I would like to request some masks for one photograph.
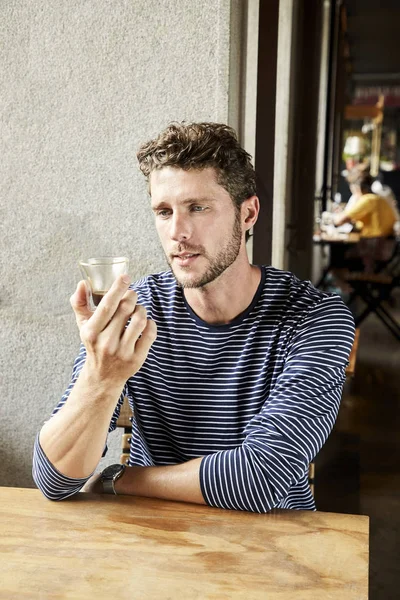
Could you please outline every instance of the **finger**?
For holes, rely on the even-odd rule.
[[[134,351],[135,343],[142,334],[147,325],[147,311],[143,306],[137,305],[133,313],[127,326],[122,332],[120,339],[121,350],[130,352]]]
[[[83,280],[78,283],[76,290],[70,299],[70,302],[75,314],[76,320],[79,327],[91,317],[94,313],[90,310],[89,303],[89,290],[86,282]]]
[[[141,364],[144,362],[152,345],[157,337],[157,326],[155,322],[148,318],[147,324],[141,335],[140,339],[138,339],[135,345],[135,353]]]
[[[136,322],[132,324],[133,317],[121,338],[121,349],[126,352],[130,352],[134,351],[139,362],[143,363],[151,346],[157,337],[157,327],[155,322],[147,318],[143,328],[143,323],[141,323],[141,327],[138,327]],[[141,328],[140,334],[138,333]]]
[[[136,311],[138,315],[143,313],[143,327],[145,326],[146,316],[146,310],[142,307],[137,305],[137,293],[133,290],[128,290],[124,295],[111,321],[104,330],[104,334],[106,333],[119,344],[121,336],[123,333],[128,321]]]
[[[97,307],[90,321],[90,327],[93,333],[99,333],[105,329],[115,314],[124,295],[128,289],[130,282],[129,276],[123,275],[116,279],[108,292],[106,293]]]

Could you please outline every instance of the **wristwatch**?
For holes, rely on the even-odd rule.
[[[100,478],[103,488],[103,492],[107,494],[116,494],[115,487],[115,482],[122,476],[126,469],[126,465],[122,464],[112,464],[105,468],[102,472]]]

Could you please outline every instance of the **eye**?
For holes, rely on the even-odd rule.
[[[156,211],[156,216],[160,217],[161,218],[167,218],[170,216],[171,212],[171,210],[166,208],[164,208]]]
[[[192,205],[191,208],[192,211],[195,212],[202,212],[206,210],[206,208],[205,206],[197,205]]]

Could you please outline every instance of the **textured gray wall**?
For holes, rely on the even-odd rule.
[[[144,183],[135,163],[136,147],[174,119],[227,121],[228,115],[230,36],[230,0],[38,0],[31,2],[6,0],[2,2],[0,26],[0,88],[2,92],[0,125],[1,271],[0,303],[1,317],[1,410],[0,485],[31,486],[31,452],[36,433],[67,386],[79,339],[69,299],[79,278],[77,259],[97,254],[115,254],[131,256],[133,277],[165,268],[164,259],[155,234]],[[115,446],[110,458],[119,455]]]

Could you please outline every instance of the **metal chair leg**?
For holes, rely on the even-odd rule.
[[[400,326],[392,317],[385,308],[380,304],[375,311],[377,315],[380,319],[386,326],[396,339],[400,341]]]

